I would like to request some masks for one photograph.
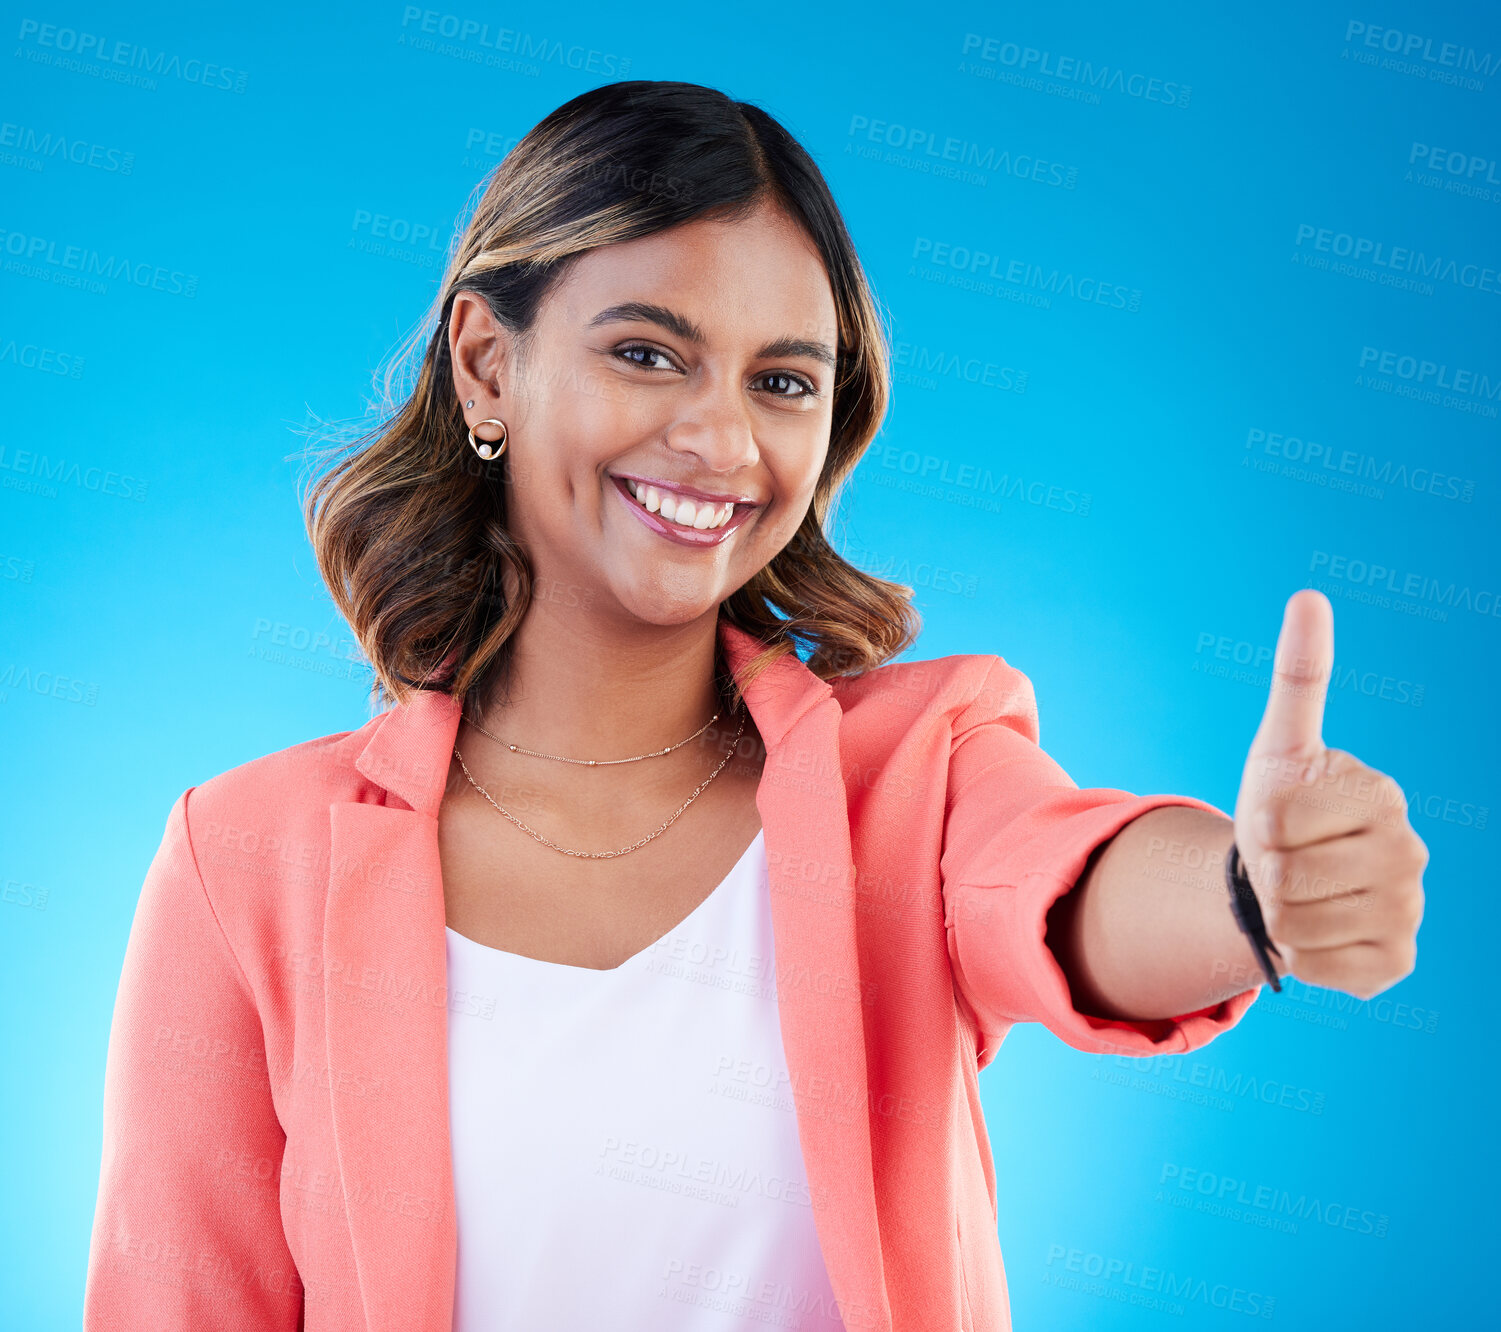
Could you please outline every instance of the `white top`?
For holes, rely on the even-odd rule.
[[[446,931],[450,992],[469,996],[448,1009],[450,1119],[458,1235],[454,1332],[505,1331],[717,1332],[750,1326],[844,1332],[817,1239],[779,1024],[764,830],[717,887],[678,927],[616,968],[603,971],[521,957]]]

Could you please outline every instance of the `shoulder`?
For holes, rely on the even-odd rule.
[[[188,832],[195,846],[211,848],[217,845],[242,851],[264,850],[266,845],[291,844],[302,830],[311,841],[326,827],[330,802],[377,799],[376,788],[355,766],[359,754],[388,713],[382,714],[358,728],[310,739],[251,759],[207,778],[188,790]]]
[[[138,917],[169,931],[201,900],[260,1004],[273,982],[267,969],[277,949],[314,948],[321,933],[322,905],[329,868],[330,805],[337,801],[380,802],[384,792],[356,769],[355,762],[386,713],[357,729],[324,735],[248,760],[187,787],[174,802],[152,870],[148,872],[137,909]]]
[[[982,722],[1002,721],[1036,741],[1037,715],[1033,686],[1025,674],[996,654],[955,654],[929,660],[889,663],[856,677],[842,677],[829,682],[850,726],[859,730],[872,729],[896,735],[910,730],[943,726],[956,734]]]

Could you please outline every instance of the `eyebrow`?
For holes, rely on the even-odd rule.
[[[641,321],[655,324],[698,347],[704,345],[708,339],[695,323],[676,311],[651,302],[629,301],[607,307],[592,318],[587,326],[592,327],[619,321]],[[822,363],[832,371],[837,368],[835,352],[826,342],[783,336],[765,344],[755,352],[755,359],[804,356]]]

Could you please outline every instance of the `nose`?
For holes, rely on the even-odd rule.
[[[698,391],[682,399],[677,415],[667,428],[665,442],[673,452],[695,456],[706,471],[724,475],[731,474],[758,462],[759,454],[749,413],[738,385],[728,381],[717,384],[705,381]]]

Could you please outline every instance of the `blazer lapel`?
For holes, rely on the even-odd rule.
[[[757,795],[768,862],[779,1018],[817,1232],[832,1288],[848,1325],[888,1332],[891,1327],[879,1235],[868,1108],[864,1022],[873,987],[861,974],[847,800],[840,755],[841,706],[829,686],[792,655],[768,668],[743,691],[768,753]],[[735,672],[757,652],[756,639],[721,621],[726,660]]]
[[[437,822],[461,714],[456,699],[423,691],[382,716],[356,762],[358,770],[400,803],[332,802],[323,962],[331,1110],[346,1213],[369,1332],[450,1332],[457,1247],[448,1106],[446,940]],[[840,765],[839,728],[842,711],[829,686],[791,655],[774,663],[744,689],[747,706],[768,749],[757,797],[768,861],[779,1017],[815,1222],[834,1294],[861,1326],[889,1329],[866,1108],[865,1002],[872,991],[860,972],[846,794]],[[719,630],[726,662],[737,675],[760,648],[757,639],[720,619]],[[809,864],[820,867],[816,885],[802,876]]]
[[[456,1243],[448,1108],[446,944],[437,819],[460,717],[458,704],[447,695],[423,691],[383,716],[356,762],[359,771],[409,805],[332,802],[330,866],[324,925],[325,1016],[334,1136],[366,1325],[370,1332],[451,1332]]]

